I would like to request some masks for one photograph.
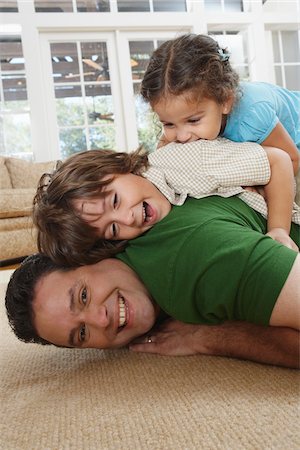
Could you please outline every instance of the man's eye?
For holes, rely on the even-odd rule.
[[[80,326],[79,333],[79,342],[82,343],[85,341],[86,335],[86,328],[85,324],[83,324]]]
[[[111,227],[112,229],[112,237],[115,238],[117,237],[117,229],[116,224],[113,223]]]
[[[85,288],[83,288],[81,292],[81,302],[84,304],[82,305],[86,305],[87,301],[87,289]]]

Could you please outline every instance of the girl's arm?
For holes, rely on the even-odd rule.
[[[268,235],[274,239],[295,250],[299,249],[289,236],[290,230],[294,196],[294,181],[292,164],[289,155],[283,151],[273,147],[264,147],[270,163],[271,175],[269,183],[263,187],[268,207]]]
[[[294,175],[296,175],[298,171],[299,167],[299,163],[300,153],[297,148],[295,144],[286,130],[283,125],[279,122],[272,131],[262,144],[262,145],[279,148],[286,152],[290,156],[293,166]]]

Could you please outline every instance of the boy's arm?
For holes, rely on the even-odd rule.
[[[188,324],[173,320],[169,320],[162,324],[158,330],[153,330],[150,335],[152,342],[147,342],[145,338],[142,338],[142,343],[131,344],[129,349],[136,351],[166,355],[194,355],[198,354],[229,357],[292,368],[299,368],[299,332],[293,329],[281,327],[262,326],[244,322],[226,322],[220,325],[200,325]]]
[[[291,160],[288,154],[277,148],[271,147],[264,147],[270,163],[271,175],[269,183],[263,187],[264,189],[266,200],[268,207],[268,235],[274,239],[295,250],[299,250],[293,241],[289,238],[294,197],[294,183],[293,170]]]
[[[298,171],[299,167],[300,152],[298,150],[295,144],[286,130],[283,125],[279,122],[275,127],[267,138],[262,144],[263,146],[267,146],[279,148],[286,152],[289,155],[292,162],[294,175],[296,175]]]

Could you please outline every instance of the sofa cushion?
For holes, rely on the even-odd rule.
[[[6,158],[6,165],[9,172],[12,185],[13,189],[24,188],[32,188],[36,189],[40,178],[43,173],[51,172],[55,169],[56,162],[43,162],[39,163],[31,162],[16,158]]]
[[[31,215],[33,199],[37,189],[29,188],[27,189],[2,189],[0,192],[0,218],[4,218],[17,217],[27,216]]]
[[[7,167],[5,163],[6,158],[1,156],[0,157],[0,189],[12,188],[12,184],[11,182],[9,173]]]

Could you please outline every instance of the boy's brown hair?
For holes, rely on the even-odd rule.
[[[41,177],[33,203],[33,220],[38,230],[38,245],[39,251],[47,255],[57,264],[66,266],[76,266],[95,263],[107,257],[113,256],[125,247],[127,241],[108,241],[97,237],[96,228],[84,221],[73,205],[74,200],[82,198],[94,198],[103,195],[102,190],[104,186],[108,185],[116,174],[125,174],[132,173],[140,176],[148,168],[148,158],[144,149],[140,148],[133,153],[117,152],[110,150],[93,150],[81,152],[71,156],[66,160],[51,174],[45,174]],[[103,177],[110,176],[104,182]]]

